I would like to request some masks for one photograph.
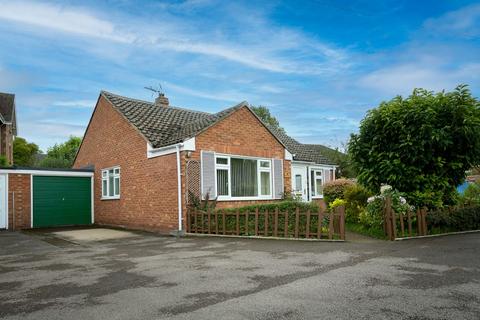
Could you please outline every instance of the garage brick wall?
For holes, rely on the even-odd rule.
[[[98,103],[73,168],[80,168],[91,165],[95,166],[94,195],[95,223],[163,232],[177,229],[178,220],[176,155],[172,154],[147,160],[147,142],[134,127],[127,122],[120,113],[113,108],[108,101],[101,96]],[[120,189],[120,200],[101,200],[101,169],[116,166],[121,166]]]
[[[8,175],[8,186],[9,190],[8,197],[8,222],[10,230],[27,229],[31,228],[31,175],[27,174],[18,174],[12,173]]]

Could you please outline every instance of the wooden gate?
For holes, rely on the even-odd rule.
[[[426,208],[419,209],[415,212],[408,210],[406,214],[396,213],[392,207],[392,201],[390,197],[387,197],[385,201],[384,214],[384,227],[385,233],[389,240],[394,240],[397,238],[420,236],[424,236],[428,234],[426,218],[428,212]]]

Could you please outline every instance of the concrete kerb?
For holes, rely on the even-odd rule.
[[[421,236],[417,236],[400,238],[395,238],[395,241],[412,240],[416,239],[431,238],[449,236],[454,235],[467,234],[472,233],[476,233],[480,232],[480,230],[468,230],[470,231],[465,231],[453,232],[438,234]]]

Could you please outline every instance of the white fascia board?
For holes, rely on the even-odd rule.
[[[94,172],[81,172],[71,171],[73,172],[67,171],[61,171],[39,170],[34,170],[23,169],[19,170],[11,169],[2,169],[1,168],[0,173],[15,174],[28,174],[36,176],[57,176],[80,177],[92,177],[94,176]]]
[[[152,158],[170,154],[176,153],[177,149],[177,145],[178,146],[180,147],[180,151],[195,151],[195,137],[194,137],[187,140],[182,143],[179,143],[159,148],[153,148],[151,144],[147,142],[147,158]]]
[[[286,148],[285,151],[285,160],[293,161],[293,156]]]

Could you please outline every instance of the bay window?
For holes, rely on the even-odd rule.
[[[240,157],[232,156],[217,155],[215,159],[216,179],[216,189],[219,200],[240,199],[272,198],[272,167],[271,160],[265,159],[244,158]]]
[[[120,167],[113,167],[115,168],[102,169],[102,199],[120,199]]]

